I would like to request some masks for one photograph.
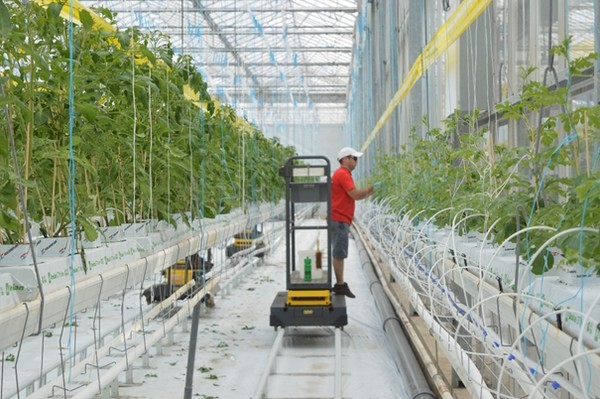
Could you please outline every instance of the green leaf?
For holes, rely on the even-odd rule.
[[[58,3],[51,3],[48,7],[47,12],[50,17],[58,19],[60,16],[63,6],[62,4]]]
[[[596,180],[589,179],[585,181],[584,181],[579,185],[575,188],[576,194],[579,201],[582,202],[586,199],[585,198],[589,196],[592,191],[592,189],[596,187],[600,189],[600,183]]]
[[[116,36],[119,43],[122,49],[128,49],[130,45],[131,39],[131,35],[127,32],[118,32]]]
[[[13,27],[12,24],[10,17],[10,14],[8,9],[2,0],[0,0],[0,32],[4,34],[7,34],[11,32]]]
[[[140,52],[144,57],[148,58],[153,65],[156,63],[156,58],[154,54],[147,48],[144,46],[140,46],[139,50]]]
[[[86,240],[91,241],[95,241],[98,237],[98,232],[95,226],[88,221],[87,219],[82,218],[78,220],[84,231],[84,233]]]
[[[76,104],[75,102],[75,107],[79,113],[81,113],[89,123],[94,122],[95,119],[98,111],[96,106],[92,104],[87,103],[77,102]]]
[[[80,10],[79,14],[79,18],[85,30],[89,30],[93,29],[94,21],[90,13],[86,10]]]

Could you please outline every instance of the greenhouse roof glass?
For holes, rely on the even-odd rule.
[[[157,30],[169,35],[176,52],[190,54],[208,83],[211,95],[234,106],[238,111],[252,113],[265,107],[271,107],[287,114],[294,108],[314,109],[318,124],[341,124],[345,118],[346,100],[352,54],[354,25],[358,13],[356,0],[261,0],[251,1],[229,0],[172,0],[150,1],[124,0],[119,1],[101,0],[84,0],[80,2],[89,7],[103,7],[117,13],[117,25],[122,28],[137,26],[143,30]]]

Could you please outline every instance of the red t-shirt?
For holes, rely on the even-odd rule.
[[[332,216],[332,220],[335,221],[351,224],[354,215],[355,207],[355,200],[347,192],[355,188],[355,185],[350,171],[346,168],[340,167],[333,174],[331,182],[331,192],[332,198],[331,202]]]

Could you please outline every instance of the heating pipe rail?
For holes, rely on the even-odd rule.
[[[399,286],[406,290],[411,302],[412,307],[415,309],[423,321],[436,336],[436,339],[444,344],[441,347],[452,365],[454,370],[459,376],[467,389],[474,397],[482,399],[491,399],[492,397],[486,384],[481,374],[473,362],[451,335],[446,330],[440,326],[429,312],[418,296],[408,277],[402,274],[395,274],[394,277]],[[442,397],[447,398],[452,397],[444,383],[438,375],[428,366],[429,373],[432,377],[432,380]],[[357,231],[362,243],[370,243],[365,232],[361,228],[361,224],[358,222],[354,224],[358,227]],[[387,291],[390,298],[394,299],[389,289],[380,272],[377,272],[380,276],[384,291]],[[365,249],[369,254],[370,259],[375,259],[371,248],[372,244],[369,244]],[[394,306],[400,313],[402,310],[400,304],[395,301]],[[418,351],[422,357],[428,357],[426,350]],[[419,345],[416,339],[412,339],[417,349]],[[410,325],[407,320],[406,325],[407,331],[410,331]],[[377,262],[371,264],[378,270]],[[406,317],[403,314],[399,317]],[[382,255],[379,251],[375,251]],[[409,345],[409,350],[412,350]]]
[[[251,398],[254,399],[262,399],[267,398],[269,378],[276,370],[276,360],[282,349],[286,328],[279,328],[276,335],[268,357],[267,362],[255,391]],[[333,374],[334,380],[333,399],[342,399],[342,343],[341,328],[334,328],[334,370]]]
[[[382,328],[392,349],[392,357],[404,380],[403,384],[407,389],[412,399],[435,399],[436,397],[430,388],[425,376],[409,342],[406,337],[403,328],[403,324],[396,314],[383,288],[381,281],[375,273],[374,267],[361,239],[355,241],[359,251],[359,256],[363,270],[366,274],[370,289],[383,322]]]

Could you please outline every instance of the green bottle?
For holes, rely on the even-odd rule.
[[[311,259],[310,257],[306,257],[304,260],[304,281],[307,282],[311,282],[312,279],[311,270],[312,272]]]

